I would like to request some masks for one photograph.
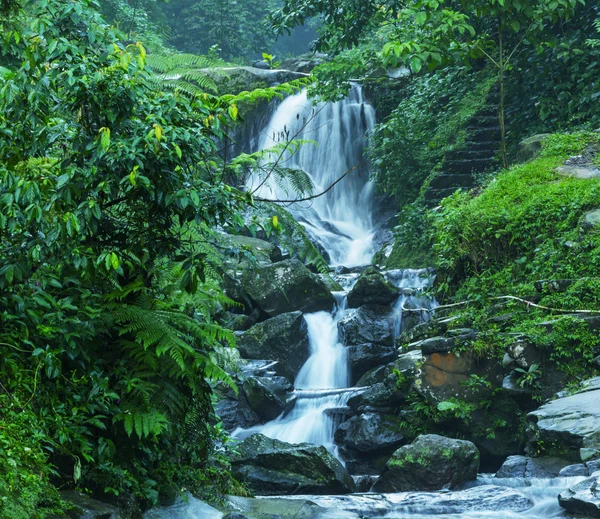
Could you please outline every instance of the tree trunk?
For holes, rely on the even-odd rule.
[[[499,72],[499,119],[501,135],[501,145],[502,165],[504,168],[508,168],[506,134],[505,117],[505,73],[506,63],[504,53],[503,28],[502,20],[499,17],[499,58],[498,62]]]

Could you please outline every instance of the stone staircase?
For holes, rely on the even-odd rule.
[[[472,189],[476,184],[475,178],[477,174],[497,168],[498,164],[497,156],[500,149],[501,135],[497,112],[498,98],[497,90],[492,90],[487,99],[487,106],[470,120],[467,127],[468,137],[463,149],[450,151],[446,153],[442,167],[442,171],[432,179],[424,194],[425,203],[429,208],[437,206],[442,199],[452,194],[458,189]]]

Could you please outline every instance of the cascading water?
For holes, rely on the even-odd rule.
[[[305,227],[307,231],[329,254],[332,265],[358,266],[369,263],[374,253],[373,247],[374,225],[372,216],[373,188],[364,156],[368,134],[375,124],[375,113],[373,107],[366,102],[360,86],[354,85],[348,97],[336,103],[319,103],[314,106],[305,91],[284,100],[274,114],[266,128],[261,133],[259,149],[264,150],[291,139],[315,141],[303,145],[296,152],[286,154],[280,162],[287,168],[304,170],[313,182],[315,194],[322,193],[354,167],[338,186],[308,203],[294,204],[289,209]],[[273,199],[289,199],[291,190],[282,188],[271,178],[265,182],[256,174],[248,183],[248,189],[264,198]]]
[[[310,206],[294,205],[290,209],[314,239],[318,241],[330,256],[332,266],[354,266],[369,264],[373,255],[373,190],[363,156],[366,145],[366,136],[375,123],[374,109],[364,100],[361,88],[355,85],[347,99],[334,103],[320,103],[314,107],[305,92],[289,97],[281,104],[262,134],[260,149],[268,149],[281,140],[299,139],[316,141],[316,146],[304,145],[295,153],[285,157],[287,167],[300,168],[310,176],[317,193],[324,191],[350,169],[357,168],[338,186],[315,200]],[[300,443],[305,442],[322,445],[336,455],[337,451],[333,439],[336,423],[334,410],[344,408],[357,388],[348,388],[349,380],[347,349],[338,340],[338,322],[352,311],[347,308],[346,295],[358,278],[351,274],[340,278],[345,290],[336,294],[337,304],[333,313],[322,312],[306,315],[311,354],[295,380],[295,390],[291,409],[269,423],[245,430],[239,429],[233,434],[240,439],[257,432],[288,443]],[[403,290],[396,306],[396,330],[400,331],[403,314],[403,305],[411,298],[421,306],[430,305],[428,301],[415,295],[433,281],[425,270],[390,271],[387,276],[392,283]],[[288,196],[287,191],[271,179],[265,182],[257,176],[249,182],[248,189],[254,190],[264,198],[281,199]]]

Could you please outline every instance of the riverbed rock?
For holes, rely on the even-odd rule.
[[[464,490],[442,494],[437,493],[433,494],[416,493],[407,495],[399,504],[404,512],[412,512],[421,516],[443,516],[449,514],[460,514],[468,512],[492,512],[496,511],[513,512],[525,512],[534,506],[531,500],[517,490],[510,488],[488,485],[471,488]]]
[[[547,454],[560,456],[573,461],[586,461],[600,455],[600,376],[584,382],[581,389],[577,393],[547,403],[527,415],[528,425],[527,429],[528,441],[527,451],[535,453],[541,441]]]
[[[231,457],[232,471],[235,477],[246,484],[251,491],[259,495],[312,494],[343,494],[354,491],[354,482],[342,464],[322,446],[307,444],[291,444],[272,439],[260,434],[255,434],[240,443]]]
[[[273,420],[283,412],[286,406],[288,394],[292,391],[293,387],[287,378],[283,377],[247,377],[243,384],[243,390],[249,405],[263,421],[268,421]]]
[[[375,343],[389,346],[393,346],[394,338],[394,324],[390,309],[391,308],[378,305],[364,305],[338,321],[338,328],[341,342],[347,346],[359,345],[366,343]]]
[[[330,311],[335,303],[335,299],[324,282],[316,275],[312,273],[298,260],[294,258],[269,265],[257,266],[247,270],[243,273],[241,281],[243,288],[252,300],[268,315],[272,317],[285,313],[296,311],[307,313],[322,311]]]
[[[353,417],[340,425],[335,432],[334,438],[337,444],[362,453],[372,453],[380,451],[392,451],[407,442],[401,431],[401,420],[393,416],[383,416],[379,414],[371,413],[365,413]]]
[[[479,452],[473,443],[465,440],[458,440],[436,435],[421,435],[410,444],[400,448],[392,455],[379,479],[371,490],[377,492],[394,492],[440,490],[446,488],[454,488],[461,484],[476,479],[480,460]]]
[[[370,370],[363,375],[356,383],[356,387],[370,386],[382,382],[388,377],[396,372],[400,373],[406,380],[412,380],[416,374],[417,368],[422,360],[422,356],[420,350],[414,350],[404,354],[398,355],[394,361],[387,364]]]
[[[281,249],[276,245],[270,242],[258,238],[240,235],[227,235],[227,240],[231,253],[239,258],[243,268],[251,265],[250,260],[253,256],[259,263],[268,263],[279,262],[283,259]],[[251,255],[250,259],[244,259],[247,254]]]
[[[236,496],[228,496],[223,506],[225,510],[235,510],[229,513],[238,513],[249,519],[307,519],[326,518],[325,510],[320,506],[310,500],[300,498],[296,499],[276,498],[270,498],[260,499]],[[202,516],[194,519],[204,519]]]
[[[371,343],[367,343],[348,347],[348,362],[350,369],[350,384],[355,385],[362,375],[372,368],[387,364],[394,360],[397,356],[397,350],[392,346],[387,346]]]
[[[559,504],[569,512],[582,515],[589,518],[600,518],[600,476],[594,476],[574,485],[559,495]]]
[[[306,323],[301,312],[298,311],[279,315],[256,325],[244,332],[236,332],[238,349],[243,357],[249,359],[262,359],[266,358],[278,361],[274,368],[278,375],[294,380],[297,374],[310,355],[308,333]]]
[[[365,304],[388,305],[392,304],[398,297],[399,291],[393,284],[386,280],[384,276],[377,268],[370,266],[365,269],[348,295],[348,303],[350,307],[356,308]]]
[[[568,461],[558,458],[548,458],[544,457],[536,458],[517,455],[513,456],[509,456],[502,466],[496,474],[496,478],[551,478],[558,477],[561,470],[569,464]]]
[[[596,459],[585,463],[570,465],[567,466],[562,469],[559,474],[559,477],[588,477],[595,473],[600,471],[600,459]]]

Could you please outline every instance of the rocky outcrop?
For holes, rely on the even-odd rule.
[[[389,307],[374,305],[364,305],[359,308],[338,322],[338,328],[341,342],[348,346],[352,346],[367,343],[374,343],[383,345],[392,346],[394,339],[394,322]]]
[[[423,362],[417,379],[416,386],[423,396],[436,404],[453,398],[457,398],[469,401],[474,401],[478,399],[483,388],[474,388],[466,385],[471,375],[476,375],[480,377],[485,377],[488,381],[497,386],[502,384],[503,372],[499,363],[494,360],[482,359],[463,353],[437,351],[433,349],[441,349],[442,346],[447,345],[446,341],[436,340],[428,349],[433,352],[423,356]],[[449,344],[454,344],[451,340]]]
[[[568,511],[575,514],[580,514],[589,518],[600,518],[600,475],[589,478],[571,487],[559,495],[559,504]]]
[[[306,494],[344,494],[354,490],[354,482],[342,464],[323,447],[309,444],[301,444],[295,445],[268,438],[260,434],[255,434],[239,444],[231,457],[232,471],[235,477],[247,485],[250,490],[259,495]]]
[[[528,450],[535,453],[541,443],[544,447],[547,454],[560,456],[575,461],[586,461],[600,456],[600,377],[583,382],[581,389],[573,395],[557,399],[546,404],[527,415]]]
[[[309,341],[306,323],[301,312],[298,311],[279,315],[256,325],[244,332],[237,332],[237,342],[239,351],[244,358],[251,359],[270,359],[278,362],[274,367],[278,375],[294,380],[300,369],[309,357]]]
[[[307,77],[307,74],[285,70],[274,70],[245,66],[239,66],[235,67],[227,67],[204,69],[199,70],[215,82],[220,95],[227,94],[237,94],[243,91],[250,91],[274,86],[301,78]]]
[[[378,492],[393,492],[435,490],[446,488],[454,488],[461,484],[476,479],[479,466],[479,452],[473,443],[462,440],[457,440],[435,435],[421,435],[409,445],[402,447],[396,451],[387,463],[385,469],[371,490]]]
[[[299,311],[306,313],[321,311],[330,311],[335,303],[335,299],[324,282],[316,275],[312,273],[297,259],[291,259],[268,265],[260,266],[246,270],[242,276],[241,282],[245,291],[261,310],[271,317],[288,312]]]
[[[371,343],[367,343],[348,347],[348,363],[350,370],[350,383],[353,387],[365,373],[373,368],[387,364],[393,361],[397,356],[397,350],[392,346],[387,346]]]
[[[399,291],[395,286],[385,279],[384,275],[379,270],[374,267],[367,267],[360,276],[352,289],[348,294],[348,303],[350,307],[356,308],[366,304],[385,305],[392,304],[398,297]]]
[[[248,377],[243,384],[243,388],[244,394],[249,405],[263,421],[269,421],[274,419],[283,412],[286,406],[288,393],[292,391],[293,387],[289,380],[283,377]]]
[[[558,477],[562,469],[568,465],[568,462],[559,458],[532,458],[524,456],[516,455],[514,456],[509,456],[502,466],[496,474],[496,478],[551,478]]]

